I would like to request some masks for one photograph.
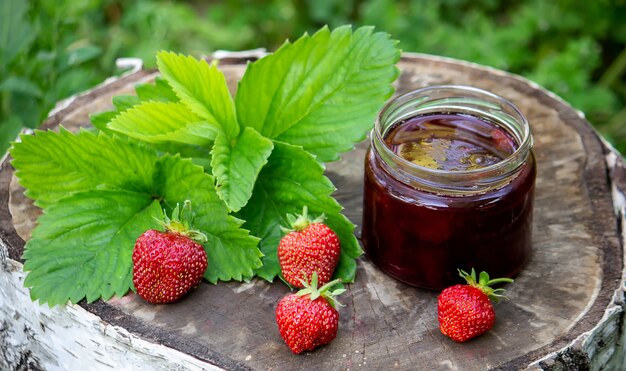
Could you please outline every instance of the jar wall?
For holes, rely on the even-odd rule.
[[[461,197],[438,195],[418,190],[400,182],[384,170],[376,153],[370,149],[365,160],[364,198],[362,237],[364,248],[370,260],[385,272],[403,282],[426,289],[442,289],[459,281],[457,269],[487,271],[493,277],[513,277],[521,270],[531,255],[532,218],[534,183],[536,168],[532,154],[515,179],[503,188],[490,193]]]
[[[419,287],[438,290],[459,282],[458,269],[466,270],[487,271],[491,277],[512,277],[519,273],[530,257],[532,250],[532,217],[536,163],[531,149],[532,139],[526,119],[511,103],[489,93],[473,88],[445,86],[440,89],[432,87],[404,95],[391,102],[381,111],[365,161],[362,242],[369,259],[383,271],[401,281]],[[497,164],[473,171],[462,172],[446,171],[415,166],[389,149],[384,140],[386,130],[410,121],[411,114],[422,115],[424,101],[429,113],[466,113],[471,107],[473,116],[481,119],[481,109],[488,106],[484,121],[509,131],[518,141],[518,150]],[[501,123],[493,117],[505,117]],[[444,109],[438,110],[439,101]]]

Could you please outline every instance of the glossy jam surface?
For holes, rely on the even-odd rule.
[[[518,148],[514,139],[507,131],[500,127],[469,115],[451,114],[435,114],[437,115],[417,116],[394,125],[384,139],[388,148],[401,157],[417,165],[434,169],[450,171],[460,171],[480,169],[497,163],[508,157]]]
[[[536,173],[535,161],[531,152],[525,162],[504,186],[484,192],[464,195],[448,195],[429,192],[399,181],[383,164],[379,155],[370,148],[365,160],[364,199],[362,241],[369,258],[384,271],[401,281],[420,287],[438,290],[459,282],[457,269],[487,271],[493,277],[511,277],[518,273],[530,256],[534,181]],[[391,128],[384,139],[387,146],[402,157],[421,166],[451,171],[480,168],[501,161],[515,150],[516,142],[506,131],[494,124],[474,117],[442,114],[412,118]]]

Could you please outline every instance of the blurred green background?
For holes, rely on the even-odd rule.
[[[114,66],[117,57],[140,57],[149,68],[155,65],[154,53],[162,48],[200,56],[218,49],[237,50],[264,47],[273,52],[287,38],[294,40],[305,32],[313,32],[325,24],[332,27],[344,24],[373,25],[399,39],[402,50],[459,58],[510,71],[524,76],[553,91],[584,112],[591,123],[622,152],[626,152],[626,0],[552,0],[501,1],[495,0],[337,0],[204,1],[127,0],[0,0],[0,156],[22,127],[37,128],[57,101],[98,84],[111,75],[120,73]]]

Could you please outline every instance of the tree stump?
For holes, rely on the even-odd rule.
[[[52,308],[31,302],[23,283],[21,255],[40,211],[23,195],[7,156],[0,164],[0,369],[94,369],[215,369],[302,370],[315,369],[457,369],[461,370],[567,368],[578,366],[595,368],[622,369],[624,365],[624,265],[623,242],[626,178],[625,161],[601,140],[582,115],[559,98],[531,82],[505,72],[450,59],[405,53],[399,65],[402,73],[396,84],[397,94],[428,85],[463,84],[489,90],[514,102],[529,119],[534,135],[538,167],[533,234],[533,257],[508,290],[509,299],[496,305],[498,320],[491,332],[464,344],[455,343],[439,332],[436,311],[437,293],[414,288],[393,280],[373,266],[365,255],[359,259],[356,282],[347,286],[348,292],[343,295],[338,336],[332,343],[307,354],[294,356],[280,338],[274,318],[275,305],[289,290],[282,282],[269,283],[257,278],[248,283],[231,282],[212,285],[205,282],[181,302],[168,305],[150,305],[132,293],[121,298]],[[44,124],[43,129],[53,129],[60,124],[72,130],[89,125],[88,114],[109,109],[112,96],[132,92],[136,83],[153,80],[157,73],[143,70],[112,81],[65,103]],[[335,194],[350,221],[360,225],[362,208],[363,157],[368,144],[363,142],[337,162],[327,164],[327,174],[338,188]],[[244,59],[231,58],[221,66],[233,91],[246,66]]]

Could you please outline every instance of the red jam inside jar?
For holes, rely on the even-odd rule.
[[[365,159],[364,197],[362,241],[369,259],[385,272],[403,282],[426,289],[441,289],[458,282],[458,269],[486,271],[493,277],[511,277],[517,274],[530,257],[531,247],[533,196],[536,167],[531,149],[532,139],[528,122],[515,106],[500,97],[479,89],[460,86],[439,86],[421,89],[396,98],[381,111],[372,134],[372,143]]]

